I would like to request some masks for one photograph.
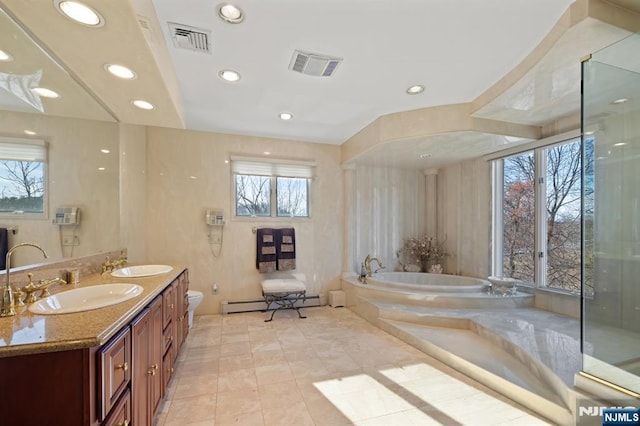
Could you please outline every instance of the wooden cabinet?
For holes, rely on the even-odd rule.
[[[0,425],[39,426],[49,424],[72,426],[122,425],[151,426],[174,370],[174,363],[188,331],[187,306],[188,274],[185,270],[172,282],[128,324],[119,331],[102,347],[85,348],[0,358],[0,377],[8,385],[0,387],[0,407],[6,408],[0,418]]]

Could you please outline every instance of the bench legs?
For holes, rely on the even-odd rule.
[[[264,321],[268,322],[272,321],[276,311],[283,309],[295,309],[301,319],[307,318],[300,313],[300,308],[295,306],[296,302],[302,300],[303,304],[306,299],[306,291],[302,291],[300,292],[274,293],[263,293],[267,306],[266,311],[268,311],[272,303],[278,307],[273,310],[270,318]]]

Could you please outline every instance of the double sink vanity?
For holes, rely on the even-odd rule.
[[[53,294],[26,305],[16,307],[17,315],[0,318],[0,376],[4,384],[0,387],[0,424],[17,425],[151,425],[159,407],[174,370],[174,364],[188,332],[188,269],[177,265],[147,265],[131,266],[104,273],[95,267],[95,258],[74,264],[82,269],[80,284],[60,284],[51,289]],[[58,269],[67,265],[55,265]]]

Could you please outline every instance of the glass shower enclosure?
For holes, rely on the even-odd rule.
[[[582,350],[583,358],[582,371],[584,375],[634,397],[640,396],[640,34],[634,34],[593,54],[582,62],[583,211]]]

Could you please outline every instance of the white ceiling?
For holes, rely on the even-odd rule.
[[[59,89],[64,95],[58,100],[42,99],[41,113],[139,124],[337,144],[342,144],[382,115],[431,107],[469,103],[473,117],[542,127],[565,115],[577,115],[580,107],[580,58],[628,36],[631,32],[594,18],[581,9],[599,3],[599,9],[616,16],[627,13],[603,0],[547,0],[237,0],[247,19],[240,25],[227,24],[217,16],[217,0],[82,0],[103,14],[107,24],[97,29],[75,24],[55,10],[52,1],[0,0],[1,6],[27,33],[0,14],[0,50],[9,46],[17,61],[0,64],[0,108],[33,112],[37,111],[1,89],[2,74],[26,76],[42,69],[41,84]],[[513,135],[462,130],[444,135],[419,135],[386,142],[357,157],[357,162],[397,167],[433,168],[503,149],[514,142]],[[287,69],[294,49],[344,58],[333,77],[325,78],[299,74]],[[168,21],[212,31],[211,54],[176,49],[168,33]],[[105,63],[118,63],[132,67],[139,75],[135,81],[121,81],[104,72]],[[217,74],[224,67],[240,71],[243,79],[234,84],[221,80]],[[562,32],[539,58],[535,53],[550,31]],[[147,99],[157,106],[152,112],[132,108],[131,98]],[[579,12],[558,29],[557,21],[571,5]],[[405,94],[407,86],[423,83],[426,92],[413,96]],[[637,0],[614,0],[623,6],[640,12]],[[276,117],[282,110],[293,113],[295,119],[284,123]],[[423,152],[432,156],[415,160]],[[28,40],[33,37],[43,49]]]
[[[357,0],[353,1],[337,0],[241,0],[235,3],[247,14],[245,22],[235,25],[224,22],[217,15],[218,2],[209,0],[153,0],[157,18],[168,46],[177,78],[187,127],[193,129],[340,144],[381,115],[431,106],[470,102],[523,60],[548,32],[573,0]],[[344,58],[333,77],[314,77],[300,74],[287,69],[294,49]],[[174,22],[212,31],[212,54],[175,49],[167,22]],[[242,74],[242,81],[232,84],[219,79],[217,72],[227,67],[236,70]],[[404,91],[413,84],[422,84],[427,89],[421,95],[409,96]],[[277,116],[282,111],[293,112],[294,120],[281,122]]]

